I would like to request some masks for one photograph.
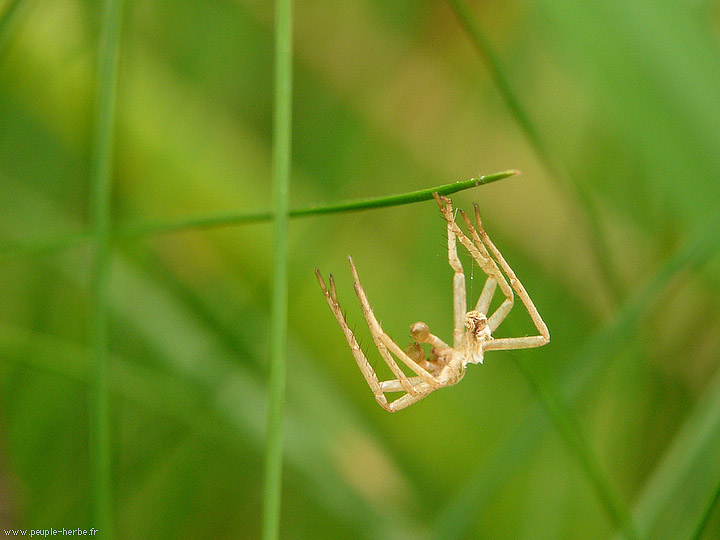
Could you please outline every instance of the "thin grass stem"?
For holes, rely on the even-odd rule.
[[[350,200],[328,205],[316,205],[290,210],[288,214],[289,218],[307,217],[328,214],[369,210],[432,200],[434,191],[444,196],[474,187],[487,184],[518,174],[518,171],[510,170],[435,187],[394,195]],[[171,222],[140,225],[118,229],[117,236],[121,238],[132,238],[174,232],[271,221],[274,214],[270,212],[219,215]]]
[[[91,363],[94,372],[90,391],[92,415],[91,451],[92,505],[94,521],[104,539],[109,540],[113,539],[113,511],[111,458],[110,391],[110,361],[108,351],[108,329],[107,320],[111,247],[112,152],[116,101],[119,46],[122,8],[120,0],[108,0],[104,3],[97,72],[98,80],[92,153],[91,188],[91,236],[94,248],[93,288],[89,338]]]
[[[290,210],[288,216],[292,218],[305,217],[336,213],[369,210],[431,200],[434,192],[444,195],[448,195],[482,185],[494,182],[519,174],[517,170],[509,170],[440,186],[394,195],[350,200],[328,205],[316,205]],[[268,211],[252,213],[231,213],[156,223],[138,224],[121,226],[112,233],[115,239],[133,239],[162,234],[266,222],[272,221],[274,214]],[[39,239],[23,243],[19,242],[0,244],[0,260],[20,256],[32,256],[75,247],[89,241],[90,235],[84,232],[77,232],[55,238]]]
[[[274,221],[274,266],[270,328],[270,359],[268,383],[262,530],[264,540],[275,540],[279,539],[282,481],[283,443],[283,422],[285,398],[286,372],[288,285],[288,245],[289,193],[291,169],[292,113],[292,0],[275,0],[275,84],[272,159],[273,157]]]

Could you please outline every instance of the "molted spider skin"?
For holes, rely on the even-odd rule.
[[[377,349],[396,378],[381,381],[359,346],[339,305],[333,276],[329,275],[329,289],[325,283],[320,272],[317,268],[316,275],[324,295],[344,334],[359,367],[379,404],[386,410],[392,412],[405,408],[425,397],[438,388],[454,385],[464,377],[467,364],[483,364],[485,351],[530,348],[546,345],[550,339],[548,329],[525,289],[483,228],[477,205],[474,206],[476,227],[463,211],[459,212],[468,230],[467,234],[460,229],[455,220],[451,200],[434,193],[447,227],[448,249],[448,261],[454,272],[453,283],[453,308],[454,318],[453,347],[433,335],[425,322],[414,323],[409,329],[414,342],[405,350],[401,349],[384,331],[373,313],[351,257],[348,257],[354,281],[354,288]],[[538,332],[536,336],[494,338],[492,334],[507,316],[514,304],[516,294],[529,314]],[[457,253],[458,239],[467,250],[483,272],[488,276],[474,309],[467,311],[465,274]],[[488,316],[488,310],[497,288],[506,298],[495,311]],[[427,358],[422,347],[423,342],[432,346],[432,353]],[[388,401],[386,394],[399,392],[403,394],[393,401]],[[416,375],[408,376],[397,362],[396,358]]]

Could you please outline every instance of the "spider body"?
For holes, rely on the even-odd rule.
[[[466,330],[463,336],[462,345],[465,350],[461,352],[466,363],[482,364],[484,359],[483,348],[483,344],[492,338],[486,315],[479,311],[473,310],[466,313],[465,320],[465,326]]]
[[[379,381],[375,371],[363,353],[347,323],[337,300],[337,294],[333,277],[329,275],[329,289],[319,272],[316,268],[316,275],[328,303],[343,331],[358,365],[379,404],[385,409],[392,412],[405,408],[439,388],[454,385],[463,378],[467,364],[482,364],[486,350],[516,349],[536,347],[549,343],[549,332],[528,294],[508,264],[483,229],[477,206],[475,206],[476,229],[464,212],[460,212],[468,230],[468,235],[462,232],[455,220],[450,200],[435,193],[435,198],[447,224],[448,260],[455,273],[453,279],[454,329],[452,347],[430,332],[427,324],[418,321],[409,328],[413,341],[404,351],[383,331],[372,310],[358,277],[354,262],[349,258],[355,290],[378,351],[395,376],[392,380]],[[495,339],[492,334],[513,308],[515,295],[522,301],[538,331],[539,335]],[[488,277],[474,309],[468,311],[463,267],[457,255],[457,239],[466,248],[474,260]],[[493,313],[487,316],[491,301],[498,288],[506,298]],[[416,375],[408,376],[400,367],[394,357],[398,359]],[[403,392],[403,396],[389,402],[386,393]],[[430,344],[431,351],[428,357],[421,344]]]

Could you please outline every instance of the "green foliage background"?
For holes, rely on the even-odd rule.
[[[284,538],[711,539],[720,537],[720,257],[720,7],[713,1],[472,2],[468,9],[498,56],[501,72],[538,135],[529,140],[517,110],[508,109],[498,86],[450,4],[438,1],[295,1],[292,207],[409,191],[517,167],[524,174],[453,196],[458,208],[479,204],[487,229],[529,291],[550,329],[553,342],[538,350],[488,353],[484,366],[472,366],[462,382],[392,416],[376,405],[317,286],[313,268],[335,273],[341,302],[367,347],[371,342],[354,295],[345,257],[352,254],[370,300],[389,334],[405,346],[410,323],[423,319],[439,336],[451,336],[451,272],[447,264],[443,225],[434,201],[366,212],[297,218],[290,223],[288,382],[281,534]],[[91,528],[90,403],[93,251],[88,240],[100,3],[80,0],[7,0],[0,3],[0,521],[4,528]],[[128,539],[256,538],[260,533],[272,240],[268,222],[117,239],[112,248],[108,302],[111,375],[111,447],[116,538]],[[258,1],[127,1],[122,26],[111,218],[116,228],[269,210],[272,107],[272,4]],[[497,335],[521,335],[533,331],[527,316],[516,308]],[[483,275],[466,260],[470,294],[479,295]]]

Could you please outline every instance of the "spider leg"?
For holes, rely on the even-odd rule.
[[[514,301],[513,290],[508,284],[494,260],[492,260],[492,266],[496,272],[490,274],[489,279],[495,279],[506,298],[493,314],[488,316],[488,325],[491,332],[495,331],[513,307]],[[486,238],[487,236],[480,220],[477,205],[475,205],[475,214],[478,225],[477,231],[464,211],[461,212],[462,217],[475,244],[480,252],[492,259],[483,239],[480,239],[483,233]],[[493,295],[487,298],[487,305],[486,310],[482,313],[486,313]],[[478,303],[484,301],[482,293]],[[493,249],[497,250],[493,244]],[[479,229],[482,233],[478,234]]]
[[[351,257],[348,258],[354,281],[354,287],[373,338],[382,356],[395,375],[403,383],[403,387],[409,394],[415,394],[415,389],[409,382],[407,377],[394,360],[388,351],[392,352],[396,356],[425,382],[434,388],[439,386],[434,376],[414,360],[385,333],[376,318],[361,284],[355,267]]]
[[[392,380],[380,381],[380,387],[383,392],[404,392],[405,390],[400,380],[396,379],[390,379]],[[425,382],[418,376],[408,377],[408,380],[417,390],[419,385]]]
[[[316,275],[321,288],[330,307],[342,329],[360,370],[378,402],[384,409],[389,410],[389,404],[375,372],[362,350],[356,339],[354,334],[347,324],[345,317],[338,303],[334,280],[331,273],[329,277],[330,290],[327,288],[318,268],[316,268]]]
[[[498,309],[499,313],[495,320],[491,317],[488,322],[492,332],[512,307],[513,303],[513,292],[502,273],[493,259],[464,212],[459,211],[465,221],[472,239],[467,237],[459,228],[453,216],[451,200],[434,193],[435,198],[448,225],[448,230],[452,232],[468,251],[479,266],[488,276],[484,287],[477,304],[476,309],[486,314],[496,287],[499,286],[506,298],[503,304]],[[495,328],[491,324],[496,324]]]
[[[394,412],[405,408],[419,401],[432,392],[436,388],[431,388],[425,383],[421,383],[427,389],[418,389],[418,393],[414,394],[406,394],[395,400],[389,404],[387,410],[390,412]]]
[[[502,338],[489,341],[484,345],[484,350],[499,349],[513,349],[538,347],[548,343],[550,338],[548,329],[524,287],[500,252],[490,239],[482,225],[477,205],[475,205],[475,215],[480,237],[497,261],[508,279],[513,289],[527,310],[540,335],[514,338]],[[507,313],[503,313],[497,324],[502,321]],[[502,309],[502,305],[493,316]]]
[[[486,280],[485,284],[481,293],[478,299],[475,309],[480,312],[487,314],[489,307],[494,294],[497,287],[497,282],[494,278],[489,276]]]
[[[466,281],[463,267],[457,253],[457,238],[450,221],[447,221],[447,228],[448,252],[448,260],[451,267],[454,271],[453,284],[453,306],[454,322],[453,341],[454,347],[460,346],[464,331],[464,320],[467,309]],[[450,205],[448,211],[452,216],[452,208]]]
[[[325,284],[320,272],[316,269],[317,279],[329,305],[344,333],[361,372],[381,407],[390,412],[402,409],[418,401],[442,385],[424,368],[419,365],[403,351],[383,332],[370,307],[358,278],[352,259],[350,259],[356,290],[373,337],[380,353],[397,378],[385,381],[379,381],[376,372],[365,356],[348,324],[337,299],[337,294],[333,276],[329,275],[329,289]],[[403,372],[389,353],[388,348],[407,365],[416,372],[417,376],[409,377]],[[390,403],[385,395],[388,392],[407,392],[402,396]],[[431,339],[429,334],[428,338],[431,342],[446,346],[439,338]]]
[[[448,251],[448,258],[450,266],[454,270],[453,289],[454,322],[453,343],[453,347],[459,347],[462,341],[464,333],[464,322],[467,309],[466,283],[464,270],[457,254],[457,241],[458,237],[462,243],[464,236],[457,226],[453,214],[453,209],[451,200],[434,193],[434,197],[440,208],[443,216],[447,223]]]

